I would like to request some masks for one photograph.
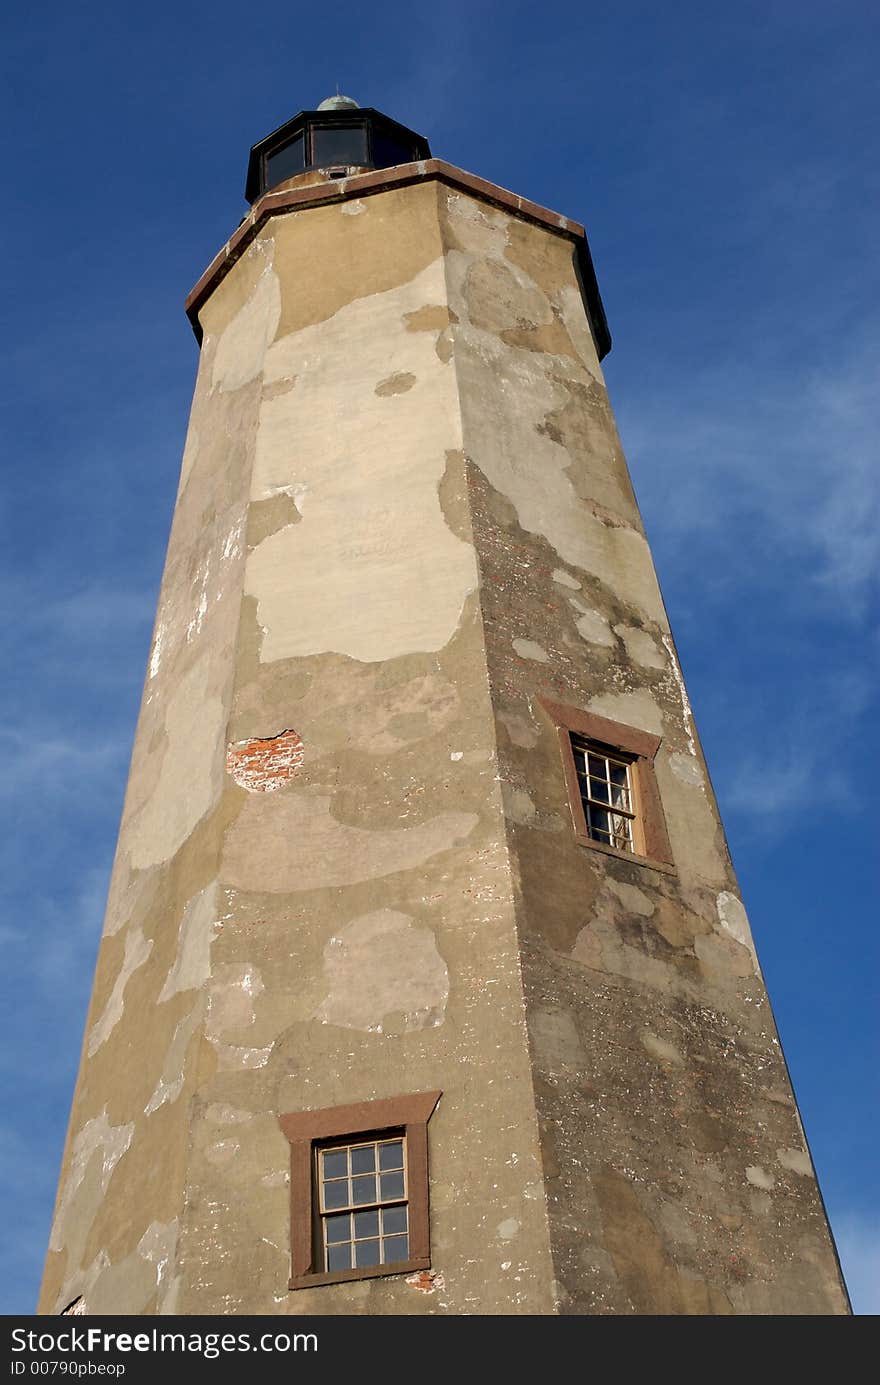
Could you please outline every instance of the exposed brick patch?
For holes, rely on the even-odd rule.
[[[253,793],[269,793],[281,788],[297,774],[304,757],[304,746],[298,733],[290,728],[275,737],[264,739],[255,738],[228,744],[226,758],[226,768],[238,785]]]
[[[445,1282],[443,1276],[440,1272],[432,1270],[422,1270],[407,1276],[406,1283],[422,1292],[432,1293],[445,1287]]]

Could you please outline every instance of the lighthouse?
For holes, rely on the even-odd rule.
[[[46,1314],[504,1315],[847,1314],[849,1305],[600,366],[612,343],[584,229],[569,218],[434,157],[424,136],[340,94],[297,115],[252,147],[245,186],[250,210],[194,287],[186,307],[201,353],[39,1308]]]

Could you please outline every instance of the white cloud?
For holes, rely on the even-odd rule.
[[[673,404],[667,396],[629,396],[620,401],[624,440],[636,473],[638,494],[664,532],[717,545],[720,567],[739,583],[749,583],[753,564],[765,570],[782,559],[796,560],[806,599],[824,589],[844,619],[862,616],[880,564],[880,487],[876,484],[880,454],[880,333],[868,335],[832,373],[801,360],[769,372],[765,362],[743,361],[734,367],[727,356],[722,372],[713,367],[682,381]]]

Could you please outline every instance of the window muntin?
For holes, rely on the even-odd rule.
[[[631,761],[609,747],[572,736],[571,742],[587,833],[590,839],[629,853],[635,853],[634,827],[636,819]]]

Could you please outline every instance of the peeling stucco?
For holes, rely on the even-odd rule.
[[[299,485],[309,494],[302,522],[267,537],[249,556],[244,584],[258,602],[258,620],[264,631],[260,655],[265,662],[331,650],[372,662],[419,650],[439,650],[450,640],[461,617],[465,598],[477,586],[474,550],[447,527],[436,489],[445,471],[447,451],[461,448],[455,378],[437,358],[430,335],[408,331],[406,317],[442,293],[443,265],[439,259],[400,287],[355,300],[326,320],[279,339],[267,354],[266,379],[297,375],[297,391],[263,402],[251,497],[261,500],[282,486]],[[403,393],[381,394],[376,386],[406,374],[414,383]]]
[[[292,791],[271,799],[252,797],[228,833],[225,856],[226,880],[239,888],[278,892],[293,892],[376,879],[398,871],[410,869],[453,847],[470,833],[477,823],[476,814],[446,811],[429,817],[422,823],[400,829],[371,829],[340,822],[333,814],[331,796],[313,792]],[[297,843],[295,853],[287,849],[291,842]]]
[[[227,771],[239,786],[253,793],[269,793],[277,791],[295,777],[303,762],[305,752],[301,738],[295,730],[289,729],[267,738],[255,738],[231,743],[227,746],[226,765]]]
[[[409,915],[384,908],[347,923],[324,947],[324,966],[329,992],[315,1014],[322,1023],[381,1034],[391,1016],[397,1033],[442,1025],[449,988],[449,975],[430,929],[418,926]]]
[[[155,789],[129,827],[128,844],[132,865],[140,869],[164,862],[175,853],[219,796],[222,785],[222,733],[224,718],[223,703],[213,688],[214,670],[211,658],[204,654],[181,679],[168,701],[164,724],[166,736]]]
[[[100,1115],[88,1121],[73,1139],[65,1178],[61,1191],[50,1238],[50,1248],[59,1250],[65,1247],[71,1249],[67,1225],[75,1210],[78,1223],[87,1228],[88,1222],[83,1203],[87,1203],[90,1210],[94,1212],[107,1188],[116,1166],[130,1145],[134,1128],[133,1122],[117,1126],[111,1125],[105,1108]]]
[[[198,989],[206,982],[210,974],[210,951],[216,925],[216,882],[213,882],[187,903],[182,916],[174,959],[158,997],[160,1003],[168,1000],[178,993]]]
[[[123,961],[104,1010],[92,1028],[88,1042],[88,1052],[91,1057],[104,1042],[122,1017],[125,989],[133,973],[145,963],[150,954],[153,945],[151,940],[145,938],[140,927],[132,927],[125,936]]]

